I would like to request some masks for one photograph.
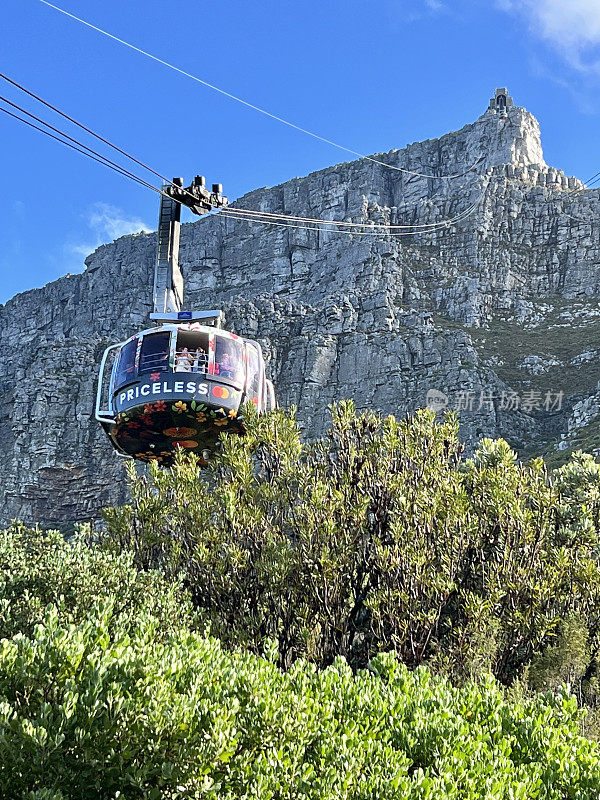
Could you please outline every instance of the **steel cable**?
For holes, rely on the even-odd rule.
[[[141,185],[167,197],[163,192],[132,173],[107,160],[101,155],[98,157],[90,152],[85,152],[90,148],[82,149],[85,145],[79,147],[61,138],[25,119],[5,108],[0,107],[0,111],[28,126],[48,136],[54,140],[74,150],[119,174],[136,182]]]
[[[462,177],[472,171],[485,158],[482,156],[463,172],[450,175],[434,175],[419,172],[392,165],[344,146],[308,130],[245,100],[178,67],[75,15],[46,0],[38,0],[43,4],[99,33],[145,56],[160,64],[181,74],[221,94],[287,126],[343,151],[399,172],[418,177],[430,179],[452,180]]]

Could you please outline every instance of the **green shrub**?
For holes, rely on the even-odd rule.
[[[271,661],[243,652],[229,653],[215,640],[184,629],[157,639],[157,620],[147,609],[115,611],[114,603],[106,601],[94,607],[76,623],[66,625],[57,609],[49,606],[32,636],[18,635],[0,642],[0,783],[4,797],[40,800],[214,798],[221,800],[282,800],[288,798],[379,800],[439,798],[469,800],[596,798],[600,790],[600,763],[596,744],[577,735],[576,701],[563,694],[509,705],[492,679],[458,688],[420,668],[411,673],[391,655],[375,658],[368,671],[353,672],[341,658],[323,672],[300,660],[285,674]]]
[[[159,569],[169,577],[181,576],[202,618],[225,643],[260,653],[267,640],[277,640],[279,665],[287,669],[299,656],[324,667],[342,654],[354,668],[364,667],[377,652],[394,651],[410,668],[426,663],[460,681],[489,671],[509,685],[535,657],[554,646],[562,623],[577,614],[586,629],[585,681],[592,680],[598,646],[600,467],[590,458],[581,455],[550,477],[539,459],[522,466],[505,441],[483,440],[472,459],[462,461],[456,419],[449,417],[439,424],[428,411],[401,422],[371,413],[356,415],[350,402],[333,407],[331,428],[320,442],[304,443],[292,413],[249,416],[247,437],[224,437],[222,451],[207,471],[183,456],[171,470],[152,469],[148,478],[130,473],[132,503],[106,512],[105,547],[130,550],[138,567]],[[563,679],[559,667],[554,685]]]
[[[45,608],[50,603],[56,604],[61,621],[76,622],[84,617],[94,603],[103,599],[110,601],[116,615],[134,610],[147,610],[157,622],[157,635],[163,635],[178,629],[192,620],[193,612],[182,588],[172,581],[167,582],[160,572],[142,572],[133,567],[133,558],[130,553],[112,554],[86,544],[86,529],[68,543],[59,532],[30,529],[16,522],[8,530],[0,531],[0,638],[10,637],[18,633],[31,635],[36,625],[44,618]]]

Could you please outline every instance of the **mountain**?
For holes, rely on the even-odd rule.
[[[327,404],[351,396],[359,407],[400,415],[429,403],[460,410],[463,435],[469,446],[483,436],[504,436],[524,457],[544,452],[554,464],[579,445],[593,451],[600,443],[595,420],[600,411],[600,195],[544,162],[538,121],[500,89],[483,115],[460,130],[441,137],[325,169],[275,187],[256,189],[231,207],[365,224],[350,235],[334,224],[322,230],[258,224],[219,214],[182,227],[180,259],[186,282],[186,307],[224,309],[227,329],[258,339],[264,347],[281,405],[295,404],[308,437],[320,433],[328,419]],[[3,461],[0,524],[14,518],[60,526],[94,515],[100,506],[124,499],[123,467],[92,416],[96,374],[104,347],[149,326],[156,235],[139,233],[101,247],[86,259],[86,271],[19,295],[0,308],[0,451]],[[369,231],[369,224],[413,225],[407,236]],[[458,218],[455,222],[422,234],[417,226]]]

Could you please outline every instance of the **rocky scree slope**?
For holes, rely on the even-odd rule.
[[[427,393],[436,390],[448,408],[460,408],[464,438],[471,444],[482,436],[504,436],[525,455],[544,451],[556,460],[576,446],[600,447],[594,420],[600,412],[600,194],[544,163],[538,121],[522,107],[490,110],[460,131],[377,156],[388,164],[427,174],[460,174],[477,162],[476,168],[453,180],[429,179],[389,169],[366,159],[345,163],[242,196],[234,206],[333,220],[370,224],[386,222],[418,225],[450,219],[477,204],[466,219],[432,233],[409,236],[341,234],[334,223],[324,231],[290,229],[216,216],[182,226],[181,262],[186,282],[186,307],[224,309],[228,329],[259,339],[264,348],[281,405],[297,404],[307,435],[319,434],[328,420],[327,404],[339,398],[352,397],[358,407],[399,415],[427,404]],[[101,247],[86,259],[86,271],[17,296],[0,309],[0,449],[4,466],[0,494],[0,525],[14,518],[60,526],[93,516],[101,506],[123,500],[123,468],[92,416],[97,367],[104,347],[148,326],[156,237],[140,233]]]

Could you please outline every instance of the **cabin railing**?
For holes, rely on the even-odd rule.
[[[168,357],[168,353],[157,353],[155,354],[145,354],[141,356],[138,373],[168,370],[169,364]]]
[[[110,346],[106,349],[103,355],[99,371],[95,408],[95,417],[97,421],[109,424],[114,423],[114,414],[112,406],[112,399],[110,395],[110,386],[108,394],[108,409],[102,409],[102,393],[105,380],[104,374],[107,360],[109,355],[113,350],[121,348],[122,344],[118,343]]]

